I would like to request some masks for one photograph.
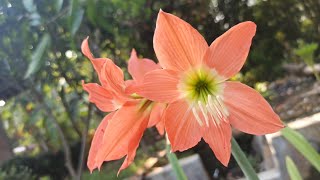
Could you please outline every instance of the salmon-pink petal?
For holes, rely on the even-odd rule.
[[[116,112],[113,117],[109,122],[104,134],[103,140],[102,141],[102,145],[96,157],[96,162],[98,167],[100,167],[104,161],[114,160],[114,154],[117,154],[119,150],[120,152],[125,151],[128,156],[128,164],[134,156],[135,147],[139,144],[141,138],[141,134],[147,127],[149,117],[149,113],[143,111],[143,112],[139,110],[139,105],[140,101],[129,101],[123,105],[123,107]]]
[[[89,37],[85,38],[87,39],[84,39],[81,45],[81,49],[83,54],[91,60],[92,59],[94,59],[94,56],[93,56],[89,47],[88,42]]]
[[[130,95],[134,94],[135,93],[139,92],[142,87],[142,83],[138,83],[134,80],[129,80],[125,81],[125,86],[126,86],[125,90],[125,94]]]
[[[231,139],[232,133],[231,128],[228,122],[222,121],[220,123],[216,124],[212,123],[215,121],[212,119],[210,120],[209,121],[209,127],[208,127],[204,125],[203,139],[207,142],[214,153],[217,159],[225,166],[227,166],[230,158],[231,152]],[[210,117],[208,118],[212,118],[214,117]]]
[[[164,123],[164,118],[163,118],[156,124],[156,128],[158,132],[161,136],[164,135],[165,128]]]
[[[148,127],[150,127],[154,126],[160,122],[164,114],[164,111],[167,105],[163,103],[155,103],[152,108],[149,120]]]
[[[114,113],[114,111],[106,116],[105,117],[101,122],[96,130],[92,140],[91,145],[89,152],[88,158],[87,165],[91,172],[92,174],[93,169],[97,168],[97,165],[95,160],[97,153],[101,147],[101,144],[105,130],[108,124],[108,121],[113,117]],[[121,155],[121,153],[119,153],[120,156],[114,158],[120,158],[124,156],[126,154]]]
[[[151,100],[158,102],[172,102],[178,99],[180,95],[180,93],[178,90],[179,77],[178,72],[170,70],[166,70],[163,69],[159,70],[155,70],[148,73],[145,76],[142,88],[139,90],[138,94]]]
[[[157,64],[153,61],[149,59],[143,58],[145,59],[139,59],[135,50],[133,48],[128,64],[128,70],[132,77],[136,82],[141,83],[143,80],[144,76],[146,73],[156,69],[160,69],[161,68],[159,64]]]
[[[155,32],[153,41],[154,47],[155,52],[160,63],[163,68],[182,71],[186,70],[195,65],[200,64],[204,54],[208,47],[207,43],[200,33],[189,24],[181,19],[171,14],[163,12],[161,9],[159,13],[157,19]]]
[[[173,103],[169,104],[165,112],[165,129],[172,147],[172,151],[183,151],[188,149],[196,145],[201,139],[202,135],[202,131],[200,126],[194,116],[187,102],[181,100]]]
[[[238,25],[234,26],[222,35],[215,40],[210,46],[205,55],[204,58],[205,63],[210,67],[215,69],[220,75],[227,79],[239,72],[245,62],[249,52],[251,44],[252,39],[255,34],[256,30],[256,25],[252,22],[248,21],[248,22],[239,23]]]
[[[101,72],[101,71],[106,60],[109,60],[106,58],[94,58],[89,47],[88,42],[89,37],[88,37],[84,40],[83,41],[81,47],[82,53],[88,58],[89,58],[94,68],[98,75],[98,77],[100,81],[103,86],[108,86],[108,84],[106,80],[102,77]]]
[[[84,82],[82,82],[83,89],[89,93],[89,101],[95,104],[101,111],[108,112],[114,111],[118,109],[121,105],[121,102],[120,102],[115,99],[114,100],[114,96],[111,90],[109,90],[101,86],[96,83],[90,83],[84,84]]]
[[[251,88],[239,82],[225,82],[224,96],[223,94],[225,104],[227,107],[230,114],[228,118],[232,126],[239,130],[250,134],[261,135],[275,132],[279,130],[284,127],[278,115],[274,112],[272,108],[268,103],[258,92]]]
[[[105,64],[103,66],[102,73],[103,79],[104,77],[107,81],[110,88],[111,89],[113,90],[116,95],[123,98],[125,102],[126,98],[125,91],[125,85],[123,71],[116,65],[110,60],[106,60]]]
[[[135,84],[135,81],[131,79],[129,80],[127,80],[123,83],[125,83],[125,87],[131,86],[131,85]]]
[[[121,171],[128,167],[133,161],[136,154],[136,151],[139,146],[139,143],[143,135],[143,133],[147,126],[148,122],[147,117],[137,128],[137,132],[131,139],[128,145],[128,151],[127,156],[120,168],[118,172],[118,176],[120,172]]]

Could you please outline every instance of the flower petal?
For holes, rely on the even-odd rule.
[[[279,117],[273,110],[266,100],[255,90],[239,82],[225,82],[225,87],[223,96],[225,104],[227,107],[230,114],[228,118],[232,126],[239,130],[250,134],[259,135],[273,133],[279,130],[284,127]]]
[[[145,76],[142,88],[139,90],[138,94],[151,100],[158,102],[172,102],[178,99],[180,95],[180,92],[179,92],[177,87],[179,80],[178,72],[170,70],[166,70],[162,69],[160,70],[155,70],[148,73]]]
[[[163,68],[182,71],[186,70],[195,65],[200,64],[202,59],[205,52],[208,48],[208,46],[205,40],[197,30],[193,28],[190,24],[171,14],[163,12],[164,11],[160,10],[157,20],[153,43],[154,45],[155,52],[160,63]]]
[[[172,151],[183,151],[188,149],[196,145],[200,141],[202,136],[201,132],[201,128],[194,116],[187,102],[181,100],[168,105],[165,114],[165,128],[170,142],[172,147]]]
[[[137,83],[141,83],[143,80],[143,78],[146,73],[156,69],[160,69],[161,68],[159,64],[157,64],[151,60],[149,59],[143,58],[145,59],[139,59],[135,50],[133,48],[128,64],[128,70],[132,77]]]
[[[117,96],[123,99],[123,101],[125,101],[127,100],[127,96],[125,93],[125,85],[123,71],[116,65],[110,60],[106,60],[102,70],[102,75],[106,80],[107,81],[110,88],[111,89],[112,89]]]
[[[204,57],[205,63],[210,67],[215,69],[219,74],[227,79],[239,72],[245,62],[249,52],[251,44],[252,39],[255,34],[256,30],[256,26],[253,22],[247,21],[234,26],[225,33],[219,37],[211,44]]]
[[[114,111],[106,116],[105,117],[101,122],[96,130],[92,140],[88,158],[87,165],[91,172],[91,174],[93,170],[98,167],[95,160],[96,156],[98,152],[101,147],[103,136],[109,120],[113,117],[114,113]],[[115,157],[115,159],[118,159],[126,155],[119,152],[119,157]]]
[[[118,172],[118,176],[120,172],[121,171],[128,167],[133,161],[136,154],[136,151],[139,146],[139,143],[143,135],[143,133],[147,126],[148,122],[147,117],[137,128],[137,132],[131,139],[128,146],[128,151],[127,156],[120,168]]]
[[[148,123],[149,113],[139,111],[139,101],[129,101],[120,109],[115,113],[113,117],[110,121],[105,131],[104,136],[102,141],[102,145],[96,157],[96,162],[99,168],[104,161],[114,160],[114,154],[116,154],[120,151],[125,151],[128,156],[127,162],[129,165],[134,156],[135,151],[141,139],[141,135],[146,128]]]
[[[203,137],[206,142],[207,142],[214,153],[217,159],[225,166],[227,166],[230,159],[231,153],[231,140],[232,132],[229,123],[222,121],[217,125],[213,124],[214,119],[210,119],[212,120],[209,120],[209,127],[205,126],[204,128]]]
[[[84,84],[84,82],[82,82],[83,89],[89,93],[89,101],[95,104],[101,111],[108,112],[114,111],[118,109],[122,104],[122,103],[116,100],[111,90],[109,90],[101,86],[96,83],[90,83]]]
[[[159,134],[162,136],[164,135],[165,128],[164,123],[164,118],[163,118],[156,124],[156,128]]]
[[[100,81],[102,85],[107,87],[108,85],[107,81],[102,77],[101,72],[103,66],[106,60],[109,60],[106,58],[94,58],[89,47],[88,42],[89,37],[88,37],[84,40],[83,41],[81,47],[82,53],[88,58],[89,58],[94,68],[98,75],[99,81]]]
[[[152,108],[149,120],[148,127],[150,127],[154,126],[160,122],[164,114],[164,111],[167,105],[163,103],[155,103]]]

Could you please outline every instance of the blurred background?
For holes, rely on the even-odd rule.
[[[96,57],[108,57],[124,70],[126,79],[130,78],[126,68],[131,49],[135,48],[140,56],[156,60],[152,42],[157,14],[160,8],[176,15],[188,22],[202,34],[209,44],[216,38],[235,24],[247,20],[254,21],[258,26],[247,62],[241,71],[233,79],[247,84],[261,92],[285,122],[291,124],[309,140],[315,149],[319,152],[320,118],[320,86],[317,80],[320,69],[319,63],[320,23],[320,0],[167,0],[137,0],[133,1],[111,0],[18,0],[0,0],[0,167],[0,179],[114,179],[123,160],[105,163],[100,172],[95,171],[91,176],[86,166],[87,154],[95,129],[106,113],[99,111],[94,105],[89,103],[87,93],[82,90],[81,81],[90,82],[99,82],[89,60],[82,55],[80,48],[82,40],[88,36],[91,49]],[[303,169],[302,175],[304,179],[319,179],[320,175],[281,135],[254,137],[234,130],[234,135],[252,163],[257,172],[267,172],[266,177],[277,179],[289,179],[286,169],[285,156],[290,155],[299,169]],[[165,139],[152,128],[146,130],[133,164],[119,175],[119,179],[156,179],[155,171],[168,163],[165,157]],[[233,158],[228,168],[223,167],[203,141],[195,147],[182,153],[178,153],[178,158],[195,157],[190,166],[195,175],[194,167],[200,168],[198,179],[234,179],[244,177]]]

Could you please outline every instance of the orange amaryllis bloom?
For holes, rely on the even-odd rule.
[[[190,25],[176,16],[160,11],[158,15],[154,37],[154,49],[160,64],[164,69],[155,70],[145,75],[143,88],[139,93],[143,96],[157,102],[169,103],[164,116],[165,129],[172,147],[172,151],[182,151],[190,148],[194,146],[203,138],[209,145],[217,158],[223,165],[227,166],[230,158],[231,143],[230,142],[232,134],[230,124],[235,128],[247,133],[259,135],[275,132],[284,127],[277,114],[275,114],[271,107],[261,95],[253,89],[239,82],[235,82],[225,81],[240,71],[246,59],[251,45],[252,39],[256,31],[256,25],[252,22],[244,22],[234,26],[208,46],[204,38]]]
[[[92,55],[88,45],[88,38],[82,42],[82,51],[91,61],[98,75],[101,85],[94,83],[83,84],[83,88],[89,93],[89,101],[93,102],[101,111],[110,112],[102,121],[95,132],[91,145],[87,164],[91,172],[96,168],[100,168],[103,162],[119,159],[127,155],[127,156],[119,171],[119,172],[131,164],[133,160],[141,138],[145,129],[152,126],[157,125],[159,132],[163,134],[164,130],[162,123],[160,121],[166,104],[159,103],[155,103],[147,99],[141,97],[134,93],[135,89],[139,89],[142,83],[144,74],[155,69],[160,69],[159,65],[148,59],[139,59],[133,49],[129,60],[128,67],[129,72],[132,76],[133,80],[124,81],[124,76],[122,70],[117,66],[109,58],[94,58]]]

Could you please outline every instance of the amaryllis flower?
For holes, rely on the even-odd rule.
[[[227,166],[230,157],[231,139],[232,134],[230,124],[235,128],[247,133],[259,135],[275,132],[284,127],[279,118],[274,112],[265,99],[257,92],[253,89],[239,82],[234,82],[226,81],[241,69],[247,57],[251,44],[252,39],[256,31],[256,25],[252,22],[244,22],[234,26],[208,46],[204,38],[190,25],[176,16],[160,11],[158,15],[154,37],[154,49],[160,64],[164,69],[155,70],[146,74],[144,80],[143,90],[139,92],[143,96],[158,102],[169,103],[164,116],[165,129],[172,147],[172,151],[183,151],[194,146],[203,138],[209,145],[217,158],[223,165]]]
[[[100,168],[103,162],[120,159],[126,155],[126,158],[119,171],[119,172],[131,164],[133,160],[141,138],[145,129],[152,126],[156,125],[161,135],[164,130],[161,122],[161,118],[166,105],[161,103],[156,103],[142,97],[134,93],[135,89],[139,89],[143,80],[144,74],[155,69],[160,69],[159,65],[148,59],[139,59],[133,49],[128,64],[128,69],[134,80],[124,81],[123,71],[108,58],[94,58],[89,48],[87,37],[82,44],[82,51],[91,61],[98,75],[101,85],[94,83],[83,84],[83,88],[89,93],[89,101],[96,104],[99,109],[106,112],[111,112],[101,122],[95,133],[92,141],[87,164],[91,172],[96,168]]]

